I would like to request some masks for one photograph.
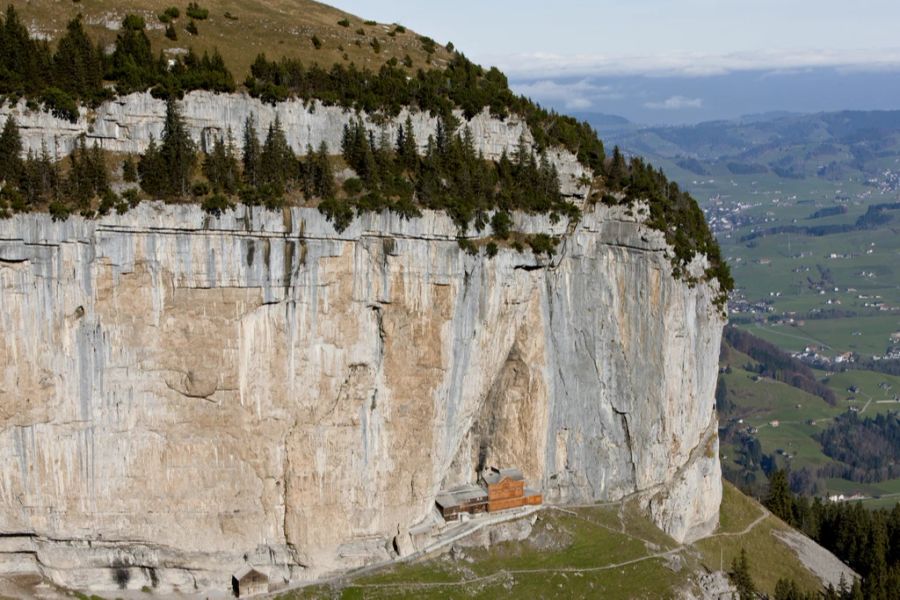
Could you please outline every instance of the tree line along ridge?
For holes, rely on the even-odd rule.
[[[21,140],[14,119],[7,119],[0,140],[0,214],[41,209],[63,219],[73,211],[88,216],[135,206],[142,194],[167,200],[192,199],[214,212],[227,209],[234,201],[277,207],[293,200],[313,201],[339,227],[345,227],[355,212],[390,209],[411,217],[421,208],[447,211],[462,229],[472,223],[479,232],[489,224],[496,240],[522,244],[509,230],[511,210],[578,219],[581,212],[561,195],[558,175],[545,154],[552,147],[564,147],[595,175],[589,202],[633,206],[638,200],[648,203],[647,225],[663,232],[674,253],[672,260],[675,276],[688,278],[687,265],[700,253],[710,261],[704,277],[719,280],[719,307],[734,283],[696,200],[640,158],[626,159],[617,149],[607,158],[602,142],[590,125],[548,110],[512,92],[505,76],[495,68],[485,70],[456,51],[445,68],[415,71],[392,58],[377,71],[338,64],[328,68],[287,58],[271,60],[259,55],[242,87],[252,96],[271,103],[296,98],[394,119],[404,108],[430,113],[441,123],[422,156],[409,150],[416,147],[408,122],[396,140],[377,138],[358,122],[346,128],[342,148],[309,148],[304,159],[295,157],[278,122],[268,131],[263,144],[250,140],[256,135],[254,122],[205,148],[197,148],[188,134],[174,101],[194,89],[228,94],[239,89],[219,52],[199,56],[191,50],[177,58],[154,53],[141,17],[126,15],[110,53],[89,38],[79,16],[71,21],[53,51],[46,41],[32,39],[11,4],[0,22],[0,96],[11,103],[24,98],[29,109],[43,109],[62,119],[78,120],[81,106],[94,107],[116,96],[147,91],[168,101],[164,134],[140,157],[129,157],[113,166],[110,157],[80,140],[71,156],[57,164],[46,154],[22,156]],[[528,125],[533,141],[533,152],[522,144],[512,155],[491,161],[476,153],[470,135],[455,116],[459,110],[467,120],[486,110],[498,120],[516,115]],[[112,191],[110,166],[128,183],[139,183],[119,195]],[[337,163],[347,164],[357,174],[338,186],[333,174]],[[552,252],[554,240],[544,237],[524,240],[537,250]],[[241,153],[232,135],[242,135]],[[460,242],[468,251],[478,251],[467,241]],[[490,241],[488,252],[496,252],[496,241]]]

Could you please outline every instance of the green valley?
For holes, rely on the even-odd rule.
[[[680,127],[640,128],[618,124],[606,137],[631,152],[643,152],[699,199],[732,269],[736,287],[729,304],[731,324],[799,359],[812,370],[812,376],[834,394],[831,403],[783,379],[776,382],[759,362],[724,343],[720,382],[723,468],[732,481],[761,495],[768,474],[777,467],[791,469],[794,491],[822,496],[864,497],[866,507],[891,507],[900,497],[900,479],[855,477],[855,481],[836,475],[847,468],[823,451],[821,436],[842,414],[864,420],[900,410],[900,275],[895,266],[900,255],[900,239],[897,235],[900,170],[900,112],[846,113],[774,116]]]

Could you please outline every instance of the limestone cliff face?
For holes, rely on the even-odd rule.
[[[408,222],[388,213],[362,216],[340,234],[313,208],[276,212],[241,207],[216,219],[193,207],[145,203],[126,215],[54,223],[47,215],[21,215],[0,223],[0,463],[0,571],[37,569],[61,584],[97,588],[156,586],[160,589],[227,588],[232,572],[247,562],[266,568],[274,579],[304,579],[390,557],[396,538],[431,514],[435,493],[444,486],[473,480],[482,464],[518,465],[551,502],[593,502],[638,494],[655,521],[679,541],[702,535],[716,525],[721,491],[713,397],[723,319],[712,303],[716,290],[705,284],[690,286],[672,277],[664,239],[621,209],[591,208],[577,226],[518,216],[522,231],[555,231],[565,239],[551,260],[504,248],[494,257],[466,255],[456,243],[457,229],[446,216],[430,212]]]

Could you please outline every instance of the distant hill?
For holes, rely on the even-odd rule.
[[[588,121],[596,130],[603,132],[610,130],[631,129],[637,129],[639,126],[626,118],[618,115],[602,113],[576,113],[572,114],[582,120]]]
[[[618,145],[629,153],[645,155],[652,159],[672,161],[682,168],[696,175],[725,170],[735,175],[771,173],[786,180],[819,177],[834,181],[851,177],[867,177],[878,173],[889,160],[900,156],[900,111],[847,111],[809,115],[781,114],[755,115],[732,121],[713,121],[690,126],[633,128],[604,128],[608,145]],[[592,122],[597,127],[603,129],[599,122]]]

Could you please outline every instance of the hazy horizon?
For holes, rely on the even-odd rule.
[[[448,6],[415,3],[410,0],[387,0],[376,5],[360,0],[338,0],[336,6],[360,16],[388,22],[400,22],[443,43],[450,41],[470,58],[482,64],[498,66],[508,74],[513,88],[541,103],[567,113],[599,113],[619,115],[642,124],[683,124],[774,111],[809,113],[842,110],[885,110],[899,108],[900,45],[890,24],[900,22],[900,4],[879,0],[865,0],[852,4],[830,0],[795,0],[788,5],[772,0],[762,0],[752,5],[731,0],[686,0],[675,5],[658,0],[641,0],[626,4],[561,0],[550,5],[533,1],[480,3],[464,0]]]
[[[811,69],[785,74],[766,71],[749,71],[694,78],[633,76],[523,79],[511,79],[513,89],[561,112],[578,115],[597,114],[621,116],[637,124],[656,125],[680,125],[716,120],[730,120],[746,116],[778,112],[801,113],[805,114],[849,110],[900,110],[900,78],[894,72],[846,72],[832,68]]]

